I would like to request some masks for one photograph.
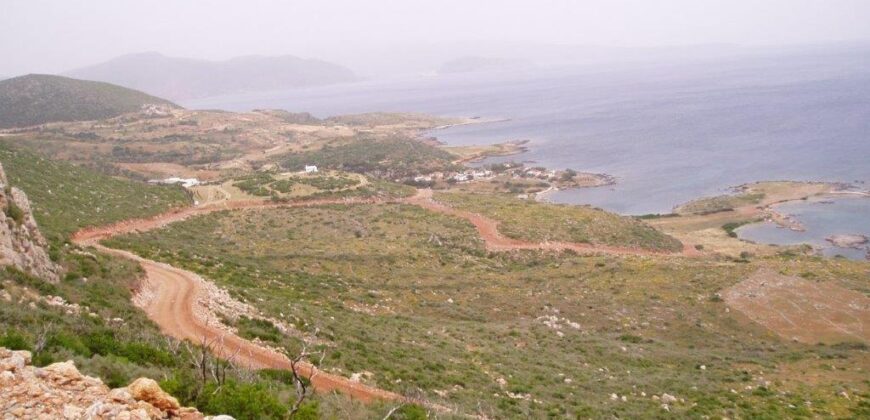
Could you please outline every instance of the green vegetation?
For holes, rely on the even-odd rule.
[[[243,191],[256,196],[271,196],[271,191],[267,186],[275,181],[275,179],[271,173],[265,172],[259,172],[241,177],[232,184]]]
[[[354,114],[335,116],[328,118],[324,121],[334,124],[342,124],[352,126],[367,126],[398,125],[405,124],[410,122],[427,127],[432,127],[460,122],[460,120],[448,118],[437,117],[424,114],[408,113],[374,112],[368,113]]]
[[[24,191],[32,203],[34,215],[44,235],[50,239],[60,240],[83,227],[107,224],[125,219],[148,216],[164,212],[170,208],[189,204],[190,200],[184,190],[177,186],[159,186],[108,176],[92,170],[67,163],[50,160],[28,152],[18,150],[5,144],[0,144],[0,158],[10,183]]]
[[[642,220],[651,220],[664,218],[679,217],[679,214],[673,213],[667,213],[663,214],[657,213],[648,213],[650,214],[645,214],[637,216],[635,217]]]
[[[253,110],[256,112],[276,117],[287,123],[307,125],[323,125],[324,121],[306,112],[291,112],[283,110]]]
[[[303,175],[282,176],[271,172],[258,172],[236,178],[233,183],[234,186],[251,195],[268,197],[285,198],[292,196],[310,196],[315,193],[320,195],[348,190],[361,184],[360,179],[356,176],[342,173],[334,174],[327,174],[323,173],[314,175],[309,174]],[[300,194],[292,194],[296,191]]]
[[[19,225],[24,222],[25,214],[23,210],[13,201],[9,200],[6,204],[4,211],[7,217],[11,218],[15,222]],[[7,192],[8,197],[9,192]]]
[[[722,229],[726,232],[729,237],[736,238],[738,237],[736,230],[741,227],[748,224],[752,223],[752,221],[740,221],[738,222],[730,222],[722,225]]]
[[[272,322],[262,319],[253,319],[243,316],[236,321],[235,326],[238,330],[240,336],[244,338],[253,339],[257,339],[278,343],[281,341],[281,332]]]
[[[428,173],[447,170],[453,167],[453,155],[437,147],[409,138],[398,138],[378,139],[359,136],[349,142],[333,145],[327,145],[318,150],[286,155],[278,161],[286,170],[302,170],[306,164],[315,164],[320,168],[367,174],[388,179],[408,178],[421,173]]]
[[[202,350],[196,346],[167,339],[142,311],[132,304],[131,295],[143,273],[137,263],[53,242],[53,258],[65,268],[66,276],[55,285],[10,268],[0,268],[0,347],[32,351],[36,366],[72,359],[84,374],[99,377],[110,387],[124,386],[140,376],[160,380],[160,385],[186,405],[193,405],[208,414],[229,414],[241,419],[266,418],[283,419],[295,396],[293,384],[285,378],[254,374],[211,359],[211,368],[225,370],[227,380],[203,379],[194,362]],[[128,217],[150,215],[187,202],[185,193],[178,187],[159,187],[113,178],[68,164],[54,162],[3,146],[0,150],[0,157],[11,183],[24,189],[32,198],[41,227],[58,240],[81,226],[107,223]],[[343,413],[361,418],[382,417],[391,407],[380,404],[363,406],[340,396],[315,397],[303,406],[297,418],[314,418],[331,413]],[[262,320],[240,319],[241,334],[267,339],[276,337],[274,327]],[[282,337],[282,343],[294,343],[290,339]]]
[[[290,192],[293,185],[298,184],[308,185],[321,190],[331,191],[349,188],[357,185],[360,183],[358,179],[343,175],[339,176],[293,177],[278,181],[273,187],[280,192]]]
[[[50,75],[27,75],[0,81],[0,128],[28,126],[58,121],[78,121],[104,119],[139,110],[145,104],[159,104],[178,107],[170,102],[138,91],[106,83],[80,80]]]
[[[62,259],[69,273],[59,284],[50,284],[13,269],[0,269],[0,293],[9,294],[11,301],[0,304],[0,347],[32,351],[35,365],[40,366],[72,359],[84,374],[99,377],[110,387],[125,386],[138,377],[157,378],[164,389],[177,397],[184,405],[192,405],[208,414],[229,414],[239,419],[284,419],[294,394],[292,383],[285,379],[254,375],[212,359],[212,366],[219,366],[226,371],[227,379],[219,382],[212,378],[202,380],[194,362],[202,350],[192,345],[189,352],[186,346],[164,336],[142,311],[132,305],[130,293],[142,273],[136,263],[97,254],[65,253]],[[316,397],[302,407],[309,416],[300,418],[318,418],[318,411],[321,406],[329,410],[345,410],[349,408],[362,417],[377,416],[389,408],[376,404],[370,407],[354,405],[344,399],[330,399],[323,402]],[[80,308],[71,312],[67,308],[47,303],[47,296],[61,297],[69,304],[78,304]]]
[[[155,377],[160,377],[159,372],[168,372],[179,367],[177,362],[166,349],[165,340],[154,325],[130,303],[130,292],[141,273],[136,264],[100,255],[64,253],[62,260],[68,274],[59,284],[47,283],[11,268],[0,269],[0,289],[12,296],[11,301],[0,305],[0,327],[3,331],[0,346],[29,350],[34,352],[34,363],[41,366],[72,357],[83,371],[98,374],[111,386],[122,386],[137,376],[153,371]],[[62,297],[67,303],[84,305],[68,314],[67,308],[49,305],[44,299],[49,295]]]
[[[507,237],[531,241],[561,241],[597,244],[665,251],[677,251],[682,249],[682,244],[677,240],[660,232],[635,218],[620,216],[600,210],[578,206],[545,204],[532,201],[517,199],[507,195],[484,194],[438,193],[436,199],[453,207],[474,212],[493,218],[499,222],[499,231]]]
[[[744,192],[733,194],[703,198],[691,201],[677,208],[675,212],[679,214],[695,214],[702,215],[715,213],[719,212],[730,211],[736,208],[760,203],[767,195],[763,192]]]
[[[474,227],[464,220],[405,205],[332,206],[226,212],[190,219],[157,231],[113,239],[108,245],[199,272],[269,316],[286,322],[305,335],[317,330],[327,354],[322,367],[346,375],[371,371],[371,382],[383,388],[456,406],[460,412],[493,418],[596,417],[645,418],[670,415],[681,417],[712,417],[855,416],[869,387],[858,369],[866,368],[866,350],[853,346],[815,346],[786,341],[726,310],[725,303],[710,298],[765,265],[791,275],[811,271],[817,281],[831,281],[859,291],[866,287],[866,263],[795,257],[756,258],[744,263],[696,259],[593,257],[538,252],[486,253]],[[828,369],[857,374],[810,384],[790,372],[806,371],[809,377]],[[668,393],[684,400],[670,405],[669,415],[652,396]],[[271,337],[274,331],[265,323],[250,323],[246,332]],[[841,389],[850,389],[851,401],[836,395]],[[292,347],[294,339],[282,337],[282,345]],[[627,399],[611,400],[611,393]]]

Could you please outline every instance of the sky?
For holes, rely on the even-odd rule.
[[[289,55],[338,60],[352,67],[365,50],[395,51],[468,43],[514,43],[627,47],[650,47],[713,44],[752,46],[796,45],[870,40],[870,0],[407,0],[308,0],[304,1],[228,0],[0,0],[0,77],[29,73],[58,73],[130,53],[155,51],[172,56],[212,59],[224,59],[241,55]]]

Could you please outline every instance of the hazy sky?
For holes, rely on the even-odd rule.
[[[627,46],[652,46],[721,43],[752,45],[800,44],[870,39],[870,0],[419,0],[307,0],[303,1],[227,0],[196,1],[190,0],[0,0],[0,75],[15,75],[30,72],[59,72],[133,52],[158,51],[168,55],[218,59],[250,54],[291,54],[309,57],[340,57],[345,51],[413,44],[435,44],[470,41]]]

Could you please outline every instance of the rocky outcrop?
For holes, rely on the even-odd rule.
[[[31,354],[26,351],[11,351],[0,347],[0,418],[95,419],[210,419],[194,408],[182,407],[177,400],[166,393],[152,379],[140,378],[123,388],[109,389],[100,379],[82,375],[72,361],[55,363],[39,369],[30,365]],[[228,415],[214,418],[229,419]]]
[[[30,203],[24,192],[9,185],[1,164],[0,167],[0,220],[0,265],[5,266],[10,265],[48,281],[55,282],[59,280],[62,271],[60,267],[51,260],[46,249],[47,244],[39,229],[33,216]]]
[[[833,235],[826,238],[826,240],[834,245],[834,246],[842,248],[853,248],[860,249],[870,241],[870,238],[859,234],[841,234],[837,235]]]

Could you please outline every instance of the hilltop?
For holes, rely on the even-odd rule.
[[[121,56],[103,63],[70,71],[67,75],[78,78],[113,83],[175,100],[179,100],[241,92],[283,89],[297,87],[323,85],[352,81],[357,78],[352,71],[340,65],[313,59],[305,59],[289,55],[269,57],[263,56],[252,56],[238,57],[223,61],[213,61],[184,58],[168,57],[158,53],[150,52]]]
[[[94,120],[113,117],[126,113],[140,110],[143,105],[155,104],[178,107],[169,101],[134,90],[107,83],[79,80],[59,76],[33,74],[0,81],[0,128],[31,126],[49,122]]]

